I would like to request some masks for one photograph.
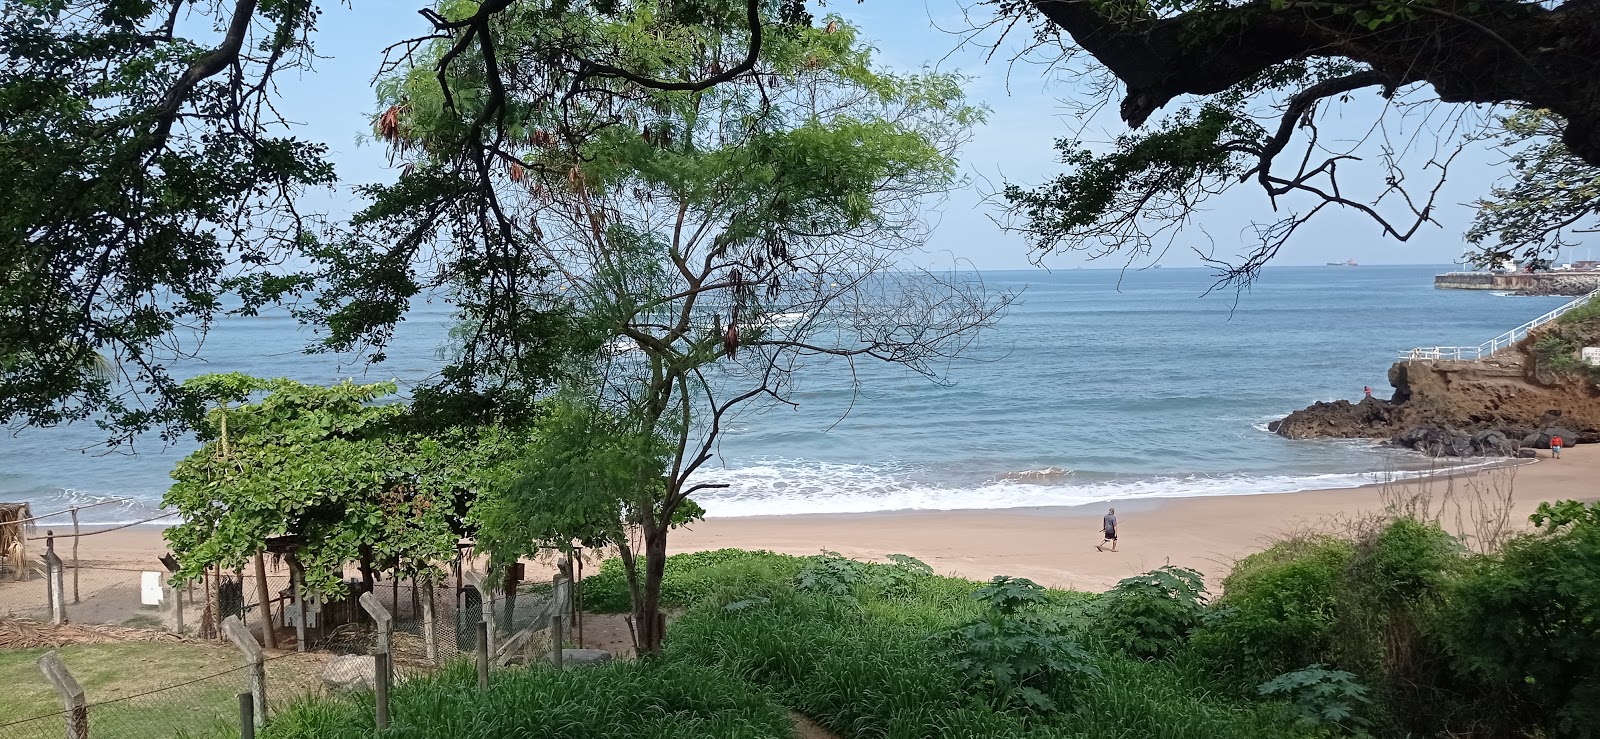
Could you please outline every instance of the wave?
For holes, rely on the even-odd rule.
[[[1061,480],[1073,474],[1073,470],[1050,466],[1043,469],[1035,470],[1024,470],[1004,473],[998,477],[1003,480],[1019,482],[1046,483]]]
[[[827,463],[777,463],[707,472],[707,481],[730,484],[730,488],[696,496],[708,517],[724,518],[812,514],[839,514],[918,510],[980,510],[1073,506],[1123,500],[1276,494],[1329,489],[1344,489],[1470,470],[1500,464],[1506,460],[1497,459],[1442,468],[1300,475],[1196,474],[1129,476],[1052,469],[1053,479],[1007,473],[985,482],[966,486],[923,482],[899,468]]]

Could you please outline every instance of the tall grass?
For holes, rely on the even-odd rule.
[[[971,595],[978,583],[929,575],[891,590],[869,577],[847,597],[800,593],[779,583],[767,582],[757,598],[732,595],[695,604],[674,626],[665,645],[668,661],[708,666],[768,690],[786,706],[808,716],[847,739],[1061,737],[1195,739],[1299,736],[1282,721],[1282,706],[1245,700],[1211,691],[1204,670],[1174,661],[1148,662],[1129,658],[1104,645],[1093,649],[1101,677],[1077,681],[1051,698],[1063,709],[1052,713],[997,708],[986,703],[952,665],[945,634],[982,612]],[[1055,591],[1050,608],[1057,617],[1075,622],[1091,647],[1092,595]]]
[[[461,663],[436,676],[413,680],[397,687],[391,697],[391,727],[381,735],[389,739],[563,738],[604,739],[790,739],[794,727],[786,711],[765,696],[725,674],[681,663],[627,663],[564,671],[533,667],[494,673],[489,690],[479,692],[473,667]],[[373,695],[367,694],[299,703],[278,717],[262,735],[263,739],[370,739],[375,735]]]

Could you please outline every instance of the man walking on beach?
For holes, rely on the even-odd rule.
[[[1553,459],[1559,459],[1564,440],[1561,436],[1557,435],[1551,437],[1550,445]]]
[[[1103,518],[1102,527],[1102,531],[1104,539],[1101,544],[1096,546],[1097,551],[1105,551],[1104,546],[1108,541],[1110,543],[1112,552],[1117,552],[1117,521],[1114,508],[1110,508],[1107,513]]]

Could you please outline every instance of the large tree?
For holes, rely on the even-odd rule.
[[[370,587],[373,570],[389,571],[417,581],[434,581],[445,575],[439,564],[455,560],[458,543],[477,530],[467,514],[474,500],[497,475],[497,467],[528,443],[528,434],[497,426],[420,432],[405,403],[380,401],[397,390],[393,383],[312,386],[285,379],[265,380],[237,374],[201,376],[185,383],[195,397],[207,399],[211,408],[200,431],[204,445],[178,464],[162,504],[181,512],[184,522],[164,532],[180,565],[177,579],[194,579],[210,567],[242,568],[271,538],[288,536],[296,562],[305,567],[307,585],[316,592],[337,593],[345,563],[359,562]]]
[[[1106,149],[1065,138],[1059,143],[1069,172],[1038,188],[1009,187],[1005,196],[1020,213],[1018,225],[1038,250],[1141,251],[1165,248],[1209,198],[1243,183],[1256,186],[1289,215],[1259,228],[1259,244],[1226,270],[1227,277],[1246,278],[1279,250],[1295,229],[1326,208],[1350,209],[1374,219],[1384,235],[1405,241],[1434,219],[1440,186],[1459,147],[1493,130],[1494,117],[1475,114],[1467,103],[1549,110],[1556,115],[1548,127],[1572,158],[1600,165],[1600,6],[1581,0],[1534,2],[1502,0],[984,0],[993,14],[983,25],[1005,29],[1032,24],[1033,48],[1073,71],[1088,73],[1089,84],[1072,92],[1085,110],[1120,97],[1119,116],[1136,131]],[[1364,136],[1366,151],[1343,136],[1324,135],[1322,123],[1363,92],[1387,103]],[[1406,124],[1424,130],[1430,140],[1419,144],[1415,132],[1384,129],[1385,121],[1410,112],[1419,112]],[[1168,105],[1175,109],[1154,123],[1146,122]]]
[[[519,40],[548,31],[529,18],[508,17],[498,55],[505,72],[508,116],[493,128],[512,132],[496,160],[498,201],[555,277],[557,297],[605,340],[572,375],[573,384],[519,476],[484,506],[485,541],[502,560],[578,540],[619,546],[632,585],[640,649],[660,649],[660,595],[669,530],[698,511],[690,496],[720,486],[704,477],[729,419],[747,406],[787,401],[794,377],[815,357],[890,362],[933,377],[1002,312],[1008,297],[987,292],[975,278],[918,273],[906,263],[927,232],[923,208],[958,180],[952,153],[982,113],[964,102],[959,78],[935,74],[895,75],[876,68],[855,29],[838,18],[769,24],[749,74],[706,89],[674,89],[622,79],[583,106],[543,107],[540,102],[569,94],[574,82],[520,52]],[[730,4],[721,15],[672,26],[664,15],[626,17],[584,30],[611,42],[652,78],[710,79],[754,45],[742,8]],[[428,137],[455,126],[460,116],[429,95],[439,87],[431,77],[413,75],[394,92],[396,147],[417,155],[414,177],[451,165],[453,150],[438,151]],[[774,18],[782,9],[771,3],[762,12]]]

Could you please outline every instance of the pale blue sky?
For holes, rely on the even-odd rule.
[[[1019,237],[1002,232],[991,219],[998,211],[982,201],[982,192],[1006,181],[1035,184],[1060,171],[1052,142],[1080,127],[1057,98],[1071,92],[1065,86],[1050,86],[1036,69],[1022,65],[1008,75],[1003,59],[985,64],[980,49],[956,50],[960,39],[942,30],[962,27],[958,0],[868,0],[864,3],[836,2],[825,8],[855,22],[880,51],[881,62],[902,71],[932,65],[973,76],[968,96],[992,108],[991,116],[960,154],[973,186],[953,194],[944,207],[922,263],[947,267],[957,259],[982,269],[1029,268],[1027,248]],[[381,146],[359,140],[369,132],[368,117],[376,107],[370,85],[384,45],[428,31],[425,21],[412,11],[426,0],[358,1],[353,9],[326,2],[317,42],[320,61],[299,83],[280,79],[285,114],[298,125],[296,135],[329,144],[342,180],[355,184],[394,179]],[[1461,235],[1471,218],[1470,201],[1484,194],[1499,172],[1493,152],[1477,151],[1457,160],[1439,199],[1441,227],[1427,226],[1407,244],[1383,238],[1376,224],[1356,214],[1325,212],[1279,256],[1278,265],[1316,264],[1353,258],[1364,264],[1444,264],[1458,257],[1465,247]],[[1274,220],[1264,195],[1254,187],[1244,187],[1209,204],[1196,229],[1160,260],[1165,267],[1192,266],[1201,263],[1186,245],[1195,244],[1225,257],[1245,250],[1249,224]],[[1323,126],[1324,137],[1359,136],[1369,128],[1381,109],[1375,95],[1359,96],[1338,111],[1339,119]],[[1109,112],[1093,119],[1084,131],[1088,141],[1108,141],[1126,129]],[[1053,269],[1077,266],[1121,267],[1117,256],[1089,263],[1081,254],[1047,256],[1042,264]],[[354,198],[337,194],[327,208],[335,212],[355,207]],[[1376,180],[1369,176],[1359,188],[1370,198]]]

